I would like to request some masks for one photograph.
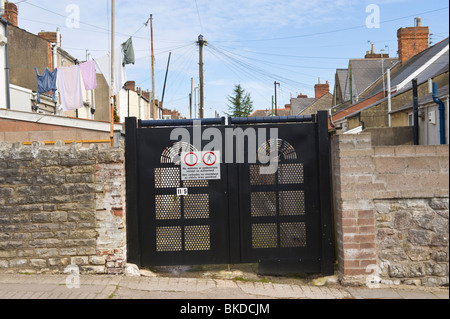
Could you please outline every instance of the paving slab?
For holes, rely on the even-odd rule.
[[[386,287],[375,289],[371,289],[364,287],[346,287],[338,285],[320,286],[297,284],[285,284],[268,282],[218,279],[165,277],[139,277],[88,275],[80,275],[80,287],[71,287],[66,285],[67,276],[43,275],[0,275],[0,299],[449,299],[448,289],[415,287],[407,288]]]

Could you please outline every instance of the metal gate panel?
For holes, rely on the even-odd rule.
[[[179,155],[180,151],[190,151],[194,150],[192,145],[181,145],[169,139],[172,128],[159,128],[155,129],[139,129],[137,138],[138,178],[138,201],[140,244],[140,264],[149,266],[170,265],[215,264],[229,263],[228,226],[227,169],[225,165],[221,165],[221,172],[222,180],[182,181]],[[188,188],[188,196],[177,196],[177,188]],[[193,128],[187,128],[191,134]]]
[[[321,248],[319,198],[319,191],[317,149],[317,126],[311,122],[301,124],[261,125],[257,127],[269,130],[274,128],[278,129],[278,141],[267,140],[267,144],[274,143],[278,144],[278,170],[273,174],[261,174],[260,168],[267,165],[260,163],[246,163],[239,165],[239,189],[241,218],[242,254],[242,262],[250,263],[255,262],[291,260],[304,261],[308,260],[317,266],[315,270],[320,270]],[[251,126],[239,126],[244,130]],[[260,144],[258,147],[264,149]]]

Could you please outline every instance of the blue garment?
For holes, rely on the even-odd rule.
[[[37,99],[38,105],[40,102],[40,94],[52,91],[52,97],[55,102],[56,98],[55,92],[57,91],[57,69],[56,69],[52,72],[50,72],[48,68],[44,71],[42,75],[39,75],[39,73],[37,67],[35,67],[36,72],[37,76]]]

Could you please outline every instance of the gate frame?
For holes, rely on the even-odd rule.
[[[229,119],[229,125],[238,124],[276,124],[309,121],[317,124],[318,173],[320,214],[319,218],[321,230],[321,274],[330,275],[334,273],[334,236],[332,208],[330,147],[328,129],[328,111],[319,111],[317,115],[307,116],[270,117],[260,118],[249,118]],[[126,150],[125,154],[126,180],[126,214],[127,260],[140,266],[142,248],[140,238],[141,231],[139,219],[139,185],[138,162],[138,147],[137,142],[139,132],[138,128],[156,126],[174,127],[181,126],[192,126],[194,120],[139,121],[135,118],[126,118],[125,125],[126,134],[125,143]],[[234,234],[240,234],[239,192],[228,183],[228,196],[229,209],[238,211],[238,213],[229,214],[229,252],[230,264],[237,264],[241,262],[241,237]],[[260,262],[259,273],[278,274],[295,273],[299,263],[298,259],[280,260],[273,259]],[[238,179],[238,163],[228,164],[228,180]],[[217,119],[201,119],[202,125],[225,125],[225,118]]]

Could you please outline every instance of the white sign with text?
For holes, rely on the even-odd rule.
[[[221,180],[220,167],[220,151],[208,151],[206,152],[185,152],[181,153],[181,177],[182,181],[205,180]]]

